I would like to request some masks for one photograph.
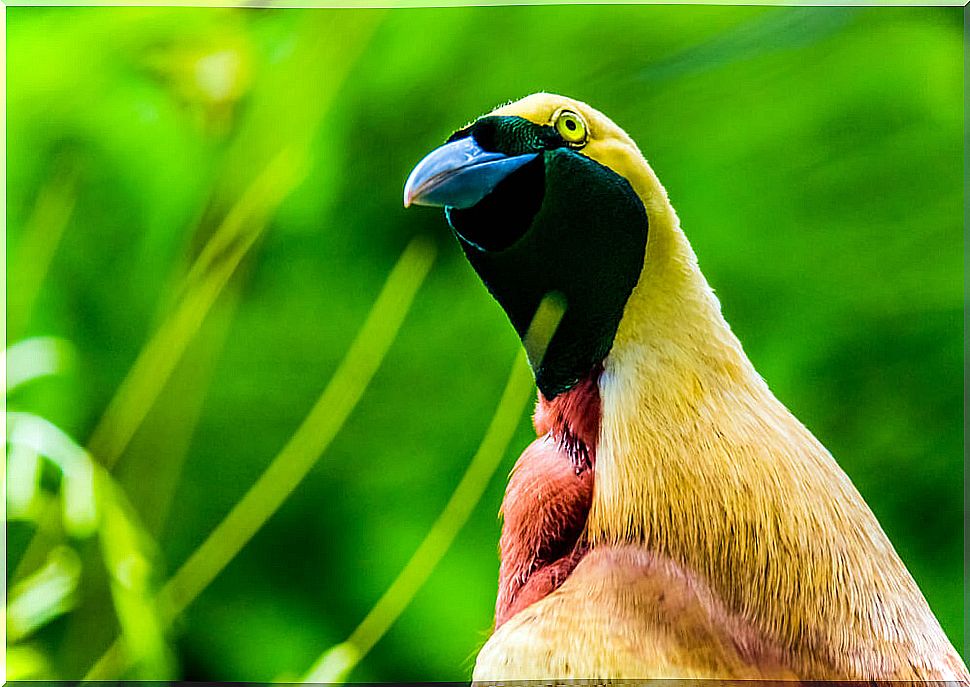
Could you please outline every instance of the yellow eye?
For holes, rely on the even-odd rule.
[[[587,136],[587,131],[585,123],[578,114],[564,109],[557,117],[555,123],[555,127],[559,135],[568,143],[572,145],[580,145],[586,142]]]

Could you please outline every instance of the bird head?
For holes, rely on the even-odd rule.
[[[448,222],[469,261],[506,313],[525,344],[540,392],[549,400],[570,389],[601,365],[612,347],[628,299],[642,276],[651,216],[668,208],[665,193],[632,139],[599,111],[573,99],[540,92],[499,108],[454,133],[445,144],[428,154],[412,171],[404,189],[404,205],[443,206]],[[526,334],[541,302],[549,296],[559,300],[565,311],[553,337],[541,350],[531,350]]]

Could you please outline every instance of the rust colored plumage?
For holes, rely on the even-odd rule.
[[[498,628],[520,610],[545,597],[559,587],[582,557],[585,549],[581,539],[592,498],[592,471],[587,469],[577,474],[569,458],[548,435],[534,441],[521,456],[512,472],[503,505],[504,526],[500,542],[501,561],[495,623]]]
[[[600,413],[598,387],[599,369],[572,389],[550,401],[540,395],[534,417],[534,424],[539,438],[530,445],[518,460],[511,474],[502,509],[504,524],[500,543],[501,561],[495,623],[497,628],[513,615],[556,590],[574,569],[588,549],[582,536],[592,499],[595,455]]]
[[[577,473],[593,467],[600,426],[601,409],[598,383],[602,371],[602,367],[595,367],[590,374],[581,380],[568,392],[560,394],[550,401],[540,393],[534,417],[534,425],[539,436],[547,435],[559,444],[572,463]]]

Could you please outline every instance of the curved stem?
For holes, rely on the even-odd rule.
[[[434,260],[435,248],[426,238],[416,237],[407,247],[390,274],[361,328],[325,389],[299,428],[250,489],[165,585],[160,593],[163,625],[168,626],[206,588],[281,505],[303,479],[339,431],[363,394],[384,358]],[[124,671],[126,664],[123,644],[118,639],[89,671],[84,680],[106,679]]]
[[[516,357],[503,393],[480,445],[445,507],[405,567],[347,640],[330,648],[319,657],[302,681],[316,683],[341,683],[395,622],[430,576],[474,511],[507,451],[517,426],[534,393],[533,376],[523,349]],[[564,304],[556,294],[550,294],[540,304],[526,337],[540,349],[545,350],[564,313]]]

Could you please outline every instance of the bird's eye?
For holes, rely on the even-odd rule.
[[[568,143],[576,146],[584,144],[587,138],[587,131],[586,124],[580,116],[572,111],[565,110],[559,113],[555,121],[555,127],[559,135]]]

